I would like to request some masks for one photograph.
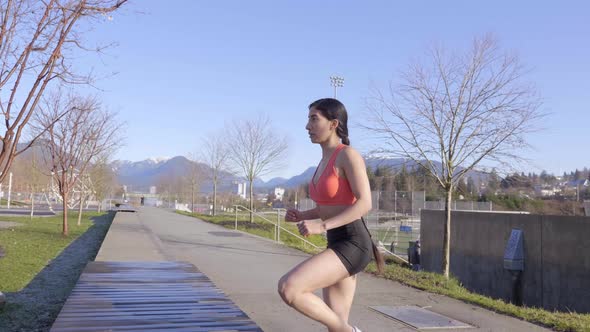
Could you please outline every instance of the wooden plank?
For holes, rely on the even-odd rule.
[[[85,331],[225,331],[263,331],[202,273],[191,264],[180,262],[91,262],[86,267],[52,327],[50,332]]]

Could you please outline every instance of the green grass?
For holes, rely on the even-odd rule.
[[[11,202],[11,207],[12,207],[21,206],[19,207],[25,206],[29,206],[28,204],[12,199]],[[0,200],[0,204],[2,207],[6,207],[7,205],[8,200],[3,198],[1,199]]]
[[[419,272],[413,271],[395,264],[387,264],[384,273],[384,277],[421,290],[444,295],[460,300],[478,305],[496,312],[512,316],[534,323],[541,324],[558,331],[590,331],[590,314],[583,314],[559,312],[553,312],[537,308],[527,307],[521,307],[496,299],[491,298],[471,292],[464,288],[455,278],[445,279],[443,275],[421,271]],[[372,262],[367,268],[366,272],[376,273],[376,266]]]
[[[89,227],[93,225],[90,218],[104,214],[105,213],[84,213],[81,226],[77,226],[77,213],[72,213],[69,217],[69,237],[62,237],[62,215],[51,217],[10,217],[0,217],[0,221],[14,221],[22,225],[0,230],[0,243],[5,253],[5,257],[0,259],[0,291],[5,292],[13,292],[18,291],[24,287],[54,258],[65,248],[80,235],[87,231]]]
[[[238,230],[247,232],[259,236],[270,239],[275,240],[275,226],[259,217],[255,215],[254,223],[250,223],[248,214],[238,214]],[[205,221],[220,225],[229,229],[235,229],[235,215],[225,214],[215,216],[177,211],[177,213],[198,218]],[[280,241],[286,245],[303,251],[309,253],[315,253],[318,251],[296,237],[281,230],[280,235]],[[325,237],[318,235],[314,235],[305,239],[321,248],[325,248],[327,243]],[[287,223],[281,218],[280,225],[295,234],[299,234],[295,223]],[[272,222],[276,222],[276,215],[269,214],[264,217]]]
[[[0,217],[0,220],[17,222],[22,225],[0,230],[0,244],[7,255],[0,259],[0,290],[6,294],[7,302],[0,312],[0,331],[48,331],[58,314],[87,263],[95,257],[114,217],[114,213],[83,213],[82,226],[77,226],[77,214],[72,212],[69,216],[69,237],[65,238],[61,235],[62,223],[61,215],[47,218],[13,217]]]

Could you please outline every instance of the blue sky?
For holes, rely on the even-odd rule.
[[[371,83],[383,88],[414,58],[422,55],[433,42],[443,43],[450,50],[466,48],[474,37],[490,32],[496,36],[504,49],[514,51],[531,71],[527,79],[535,84],[544,101],[542,111],[549,114],[540,125],[546,130],[528,137],[536,150],[525,153],[533,162],[524,172],[546,170],[559,173],[590,165],[586,146],[583,141],[590,122],[589,92],[590,88],[590,21],[588,17],[590,6],[587,2],[496,1],[492,2],[466,1],[320,1],[169,1],[135,0],[87,36],[88,43],[116,41],[118,46],[110,49],[99,60],[95,55],[84,58],[84,66],[93,66],[96,74],[119,73],[98,82],[105,105],[116,111],[127,124],[125,144],[114,158],[136,161],[152,157],[184,155],[198,151],[202,137],[232,121],[263,113],[271,115],[276,131],[287,135],[290,143],[287,167],[264,177],[297,175],[320,160],[320,147],[310,143],[304,128],[307,118],[307,105],[315,99],[333,96],[329,75],[339,75],[346,79],[337,96],[346,104],[352,124],[362,121],[365,112],[363,99],[368,96]],[[352,125],[350,132],[352,144],[362,152],[368,151],[360,130]]]

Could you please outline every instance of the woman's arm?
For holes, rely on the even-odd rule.
[[[365,163],[361,155],[355,150],[351,148],[345,148],[342,152],[342,168],[350,185],[352,192],[357,199],[355,203],[345,209],[340,213],[335,216],[323,221],[322,226],[324,230],[333,229],[352,222],[359,219],[364,215],[372,208],[372,204],[370,187],[366,170]]]
[[[319,209],[317,206],[314,208],[309,210],[303,211],[300,212],[301,220],[309,220],[318,219],[320,218],[319,213]]]
[[[308,220],[319,219],[319,210],[317,206],[316,208],[309,210],[304,211],[300,211],[295,209],[287,209],[285,216],[285,220],[291,222],[298,222],[304,220]]]

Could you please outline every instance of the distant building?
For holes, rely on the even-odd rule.
[[[562,190],[553,186],[544,185],[546,186],[536,185],[538,186],[534,186],[535,193],[537,196],[544,197],[549,197],[554,196],[562,192]]]
[[[274,189],[274,193],[276,200],[282,201],[284,196],[285,190],[286,189],[279,187],[277,187]]]
[[[244,199],[246,199],[247,195],[247,182],[242,182],[244,183],[237,183],[237,195],[238,195]]]
[[[255,196],[255,200],[262,202],[266,202],[268,198],[268,195],[263,193],[259,193],[254,195]]]
[[[153,195],[155,195],[157,193],[156,186],[150,186],[149,193]]]

